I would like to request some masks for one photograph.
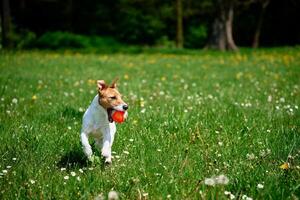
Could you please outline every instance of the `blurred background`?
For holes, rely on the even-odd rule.
[[[218,49],[223,51],[230,50],[236,50],[240,47],[266,47],[298,45],[300,41],[300,0],[294,0],[162,0],[44,0],[1,0],[1,16],[0,20],[1,26],[1,49],[17,49],[111,49],[126,48],[130,46],[138,47],[183,48],[197,49],[202,48]]]

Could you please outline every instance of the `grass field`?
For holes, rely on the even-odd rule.
[[[167,53],[115,54],[96,54],[64,52],[0,52],[0,132],[0,199],[95,199],[107,198],[109,191],[116,191],[121,199],[248,199],[296,199],[300,197],[300,120],[299,116],[300,96],[300,48],[281,48],[283,49],[243,50],[239,53],[191,52],[177,54]],[[129,117],[126,123],[118,125],[117,135],[113,148],[113,164],[109,166],[87,162],[83,155],[79,139],[81,124],[81,117],[96,93],[95,79],[104,79],[109,81],[120,76],[119,89],[123,94],[125,101],[129,103]],[[215,179],[206,179],[224,174],[229,180],[228,184],[210,186]]]

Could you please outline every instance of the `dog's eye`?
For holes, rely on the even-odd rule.
[[[108,97],[112,100],[116,100],[117,99],[116,96]]]

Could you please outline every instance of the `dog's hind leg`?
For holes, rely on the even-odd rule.
[[[82,132],[80,136],[81,138],[82,147],[85,155],[89,158],[87,159],[91,159],[92,155],[93,152],[88,140],[88,136],[87,133],[83,132]]]

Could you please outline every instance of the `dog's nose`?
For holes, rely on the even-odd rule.
[[[128,105],[123,105],[123,109],[126,110],[128,109]]]

